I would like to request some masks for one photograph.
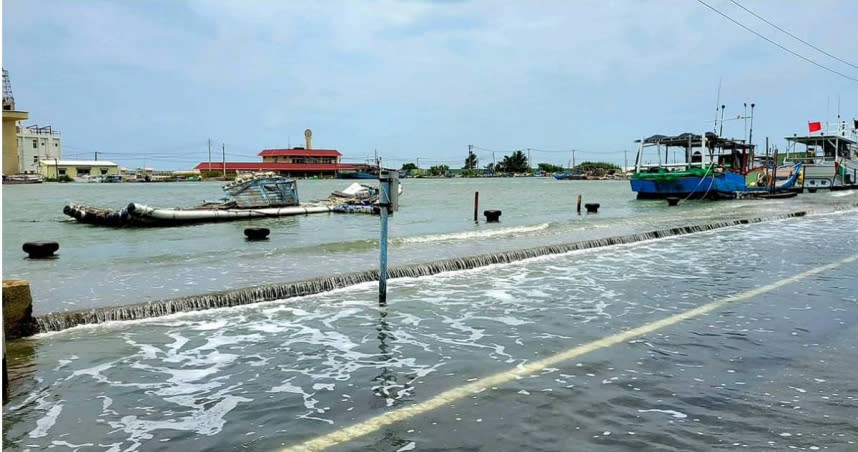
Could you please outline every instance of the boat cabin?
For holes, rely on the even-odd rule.
[[[710,131],[701,135],[690,133],[685,133],[673,136],[655,135],[634,141],[639,144],[635,168],[636,173],[687,171],[693,168],[707,169],[712,168],[730,169],[737,172],[744,172],[748,170],[753,160],[754,145],[747,143],[743,140],[728,139],[720,137]]]
[[[819,135],[813,135],[785,137],[787,141],[787,148],[784,158],[784,163],[801,162],[807,164],[828,164],[833,165],[835,161],[842,158],[849,159],[858,159],[858,129],[847,130],[846,122],[832,126],[827,123]]]

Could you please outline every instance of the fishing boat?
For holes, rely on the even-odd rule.
[[[2,184],[33,184],[42,183],[43,181],[42,177],[38,175],[34,174],[17,174],[8,176],[4,175],[2,177]]]
[[[801,162],[785,168],[776,169],[765,166],[753,166],[754,156],[754,146],[741,140],[723,138],[712,132],[701,134],[685,133],[673,136],[657,135],[635,141],[639,143],[634,172],[631,177],[630,184],[638,199],[660,199],[672,197],[685,198],[734,199],[750,192],[780,192],[793,189],[800,176]]]
[[[564,171],[566,172],[559,173],[554,175],[554,178],[558,180],[586,180],[587,176],[583,173]]]
[[[834,190],[858,187],[858,120],[854,120],[851,128],[844,120],[833,124],[829,123],[812,123],[817,125],[808,135],[787,137],[787,148],[783,158],[783,164],[802,163],[804,168],[803,180],[800,186],[805,189],[829,189]]]
[[[187,208],[161,208],[133,202],[120,209],[110,209],[71,203],[64,206],[63,213],[82,223],[114,227],[137,226],[168,226],[255,218],[288,216],[341,211],[336,208],[343,205],[370,205],[378,200],[377,187],[373,193],[368,186],[359,186],[359,189],[348,189],[326,199],[311,203],[301,204],[299,200],[296,181],[267,172],[239,175],[236,180],[228,183],[222,187],[228,196],[216,201],[206,202],[198,206]],[[348,212],[373,213],[372,209],[358,209]]]

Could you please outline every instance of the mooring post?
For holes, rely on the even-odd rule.
[[[478,216],[479,195],[479,192],[477,191],[474,196],[474,220],[477,225],[479,223]]]
[[[398,171],[381,170],[379,173],[379,199],[378,203],[381,220],[380,237],[379,297],[379,305],[386,305],[387,285],[387,263],[388,241],[388,216],[398,209]]]
[[[2,341],[2,382],[3,390],[2,401],[5,405],[9,398],[9,384],[7,364],[6,350],[5,339],[5,323],[2,331],[2,335],[0,335],[0,341]]]
[[[577,206],[576,210],[579,215],[580,215],[581,212],[582,196],[583,195],[579,194],[577,200]]]

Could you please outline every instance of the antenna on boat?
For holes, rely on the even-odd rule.
[[[722,104],[721,107],[721,119],[720,124],[719,137],[723,136],[723,119],[725,107],[726,106]]]
[[[753,146],[752,142],[753,124],[754,110],[755,104],[751,102],[751,108],[750,125],[750,129],[749,134],[748,143],[752,148]]]
[[[718,106],[720,103],[720,96],[722,79],[723,78],[719,77],[719,81],[716,99],[716,112],[714,124],[713,128],[713,132],[714,134],[717,129],[718,123]],[[723,119],[723,114],[722,117]]]
[[[747,107],[747,103],[744,103],[744,113],[743,117],[744,127],[744,132],[743,139],[747,139],[748,126],[747,122],[748,114]]]

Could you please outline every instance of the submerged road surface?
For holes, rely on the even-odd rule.
[[[319,447],[334,450],[705,450],[714,448],[848,450],[858,447],[858,390],[852,377],[858,361],[858,216],[854,211],[745,225],[709,232],[555,256],[430,277],[389,281],[389,306],[378,308],[374,284],[309,297],[128,323],[73,329],[13,344],[13,400],[3,408],[4,449],[157,450],[275,450]]]

